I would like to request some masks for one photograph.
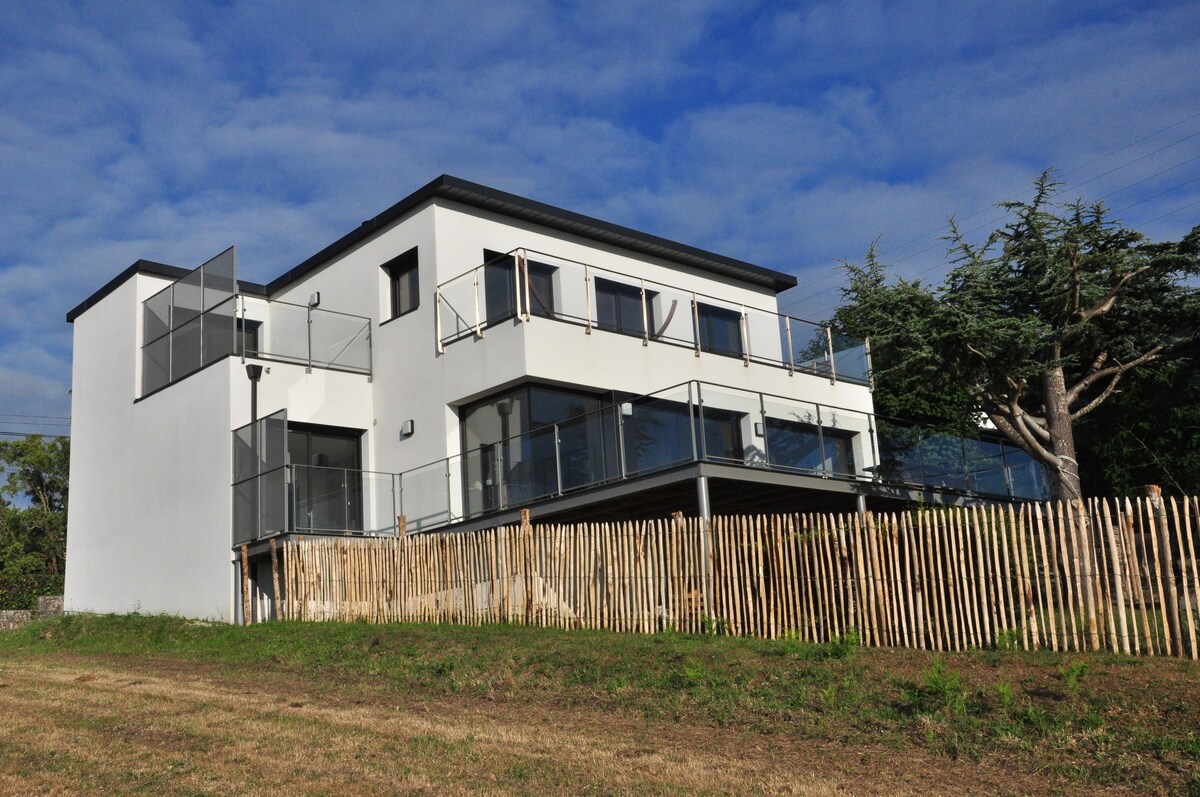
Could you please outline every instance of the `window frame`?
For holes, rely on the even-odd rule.
[[[383,264],[381,268],[387,276],[390,315],[388,320],[399,318],[420,308],[420,287],[418,247],[414,247]],[[411,306],[402,309],[400,290],[402,280],[407,278],[411,279],[410,293],[411,297]]]
[[[655,317],[653,301],[658,292],[627,283],[596,276],[594,282],[596,317],[593,323],[596,329],[646,339],[655,338]],[[637,299],[638,309],[634,320],[637,326],[630,326],[625,324],[620,312],[620,304],[617,298],[622,296]],[[614,324],[608,324],[601,320],[601,295],[614,297]],[[643,291],[645,298],[645,314],[642,313]]]
[[[745,359],[746,355],[742,332],[743,315],[737,311],[697,301],[697,325],[699,332],[699,347],[701,351],[718,355]],[[713,345],[712,324],[713,320],[722,320],[733,324],[736,331],[736,349],[729,349]]]

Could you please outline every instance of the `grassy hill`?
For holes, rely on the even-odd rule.
[[[666,634],[644,636],[517,627],[275,623],[243,628],[163,617],[68,616],[0,635],[0,713],[9,724],[0,731],[0,783],[42,784],[29,793],[53,793],[69,775],[88,787],[149,793],[240,793],[237,783],[314,793],[348,793],[346,784],[406,783],[409,791],[655,793],[667,792],[915,793],[1094,793],[1099,790],[1200,794],[1200,670],[1194,662],[991,650],[949,654],[863,649],[851,638],[829,645]]]

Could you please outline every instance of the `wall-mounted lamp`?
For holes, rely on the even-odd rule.
[[[401,440],[412,436],[415,429],[414,421],[410,419],[404,421],[401,425],[399,434]]]
[[[754,432],[755,436],[760,437],[764,437],[764,427],[762,422],[754,422]]]
[[[251,423],[257,422],[258,385],[263,372],[263,365],[257,364],[247,363],[245,367],[248,378],[251,384]]]
[[[624,402],[620,404],[621,416],[629,417],[633,415],[633,406],[631,402]]]
[[[313,309],[319,307],[321,300],[321,295],[319,291],[311,294],[308,301],[308,308]]]

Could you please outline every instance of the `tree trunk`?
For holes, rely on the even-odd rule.
[[[1071,414],[1068,406],[1065,379],[1062,366],[1056,364],[1042,373],[1047,429],[1050,436],[1048,448],[1057,456],[1059,463],[1050,465],[1048,474],[1051,490],[1053,500],[1071,500],[1081,498],[1082,494],[1074,440]]]

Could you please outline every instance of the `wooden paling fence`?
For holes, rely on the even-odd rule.
[[[948,650],[993,646],[1198,657],[1196,623],[1200,612],[1200,573],[1197,569],[1200,504],[1195,498],[1167,499],[1155,493],[1141,499],[934,509],[882,514],[811,514],[715,517],[707,524],[680,516],[651,521],[510,526],[472,533],[370,538],[302,538],[282,545],[281,614],[285,619],[508,623],[649,633],[664,629],[822,642],[855,632],[866,645]]]

